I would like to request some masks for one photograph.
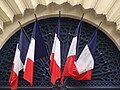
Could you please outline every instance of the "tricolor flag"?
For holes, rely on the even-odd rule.
[[[29,44],[29,41],[25,34],[23,30],[22,29],[24,28],[21,28],[20,37],[19,42],[16,47],[16,50],[14,59],[12,67],[12,71],[11,72],[9,82],[12,90],[13,89],[17,89],[18,85],[18,81],[19,71],[23,69],[23,67],[25,60],[28,48]]]
[[[46,56],[48,56],[44,41],[42,37],[41,31],[39,27],[39,23],[37,19],[36,17],[36,19],[33,30],[30,43],[27,54],[25,63],[24,68],[24,74],[23,78],[29,82],[32,87],[33,83],[33,77],[34,65],[34,61]]]
[[[90,39],[88,43],[84,48],[78,59],[75,63],[72,71],[71,77],[77,80],[91,80],[92,72],[93,67],[94,69],[94,57],[93,59],[94,56],[96,45],[97,31],[97,29],[93,34],[91,39]]]
[[[81,20],[78,25],[73,38],[71,43],[67,57],[66,62],[64,66],[64,69],[62,74],[61,83],[63,83],[64,79],[64,77],[69,76],[72,74],[72,69],[74,65],[74,62],[76,58],[76,48],[77,44],[78,34],[79,33],[81,28],[80,29],[81,24]]]
[[[52,49],[52,52],[50,58],[50,64],[51,78],[51,83],[54,84],[55,84],[56,81],[59,77],[60,79],[61,73],[61,62],[60,49],[60,39],[59,41],[60,37],[60,16],[58,20],[58,25],[57,34],[55,33],[54,41]]]

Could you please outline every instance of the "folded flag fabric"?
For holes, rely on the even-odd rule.
[[[39,27],[39,23],[37,19],[36,17],[36,19],[33,30],[30,43],[27,54],[24,67],[24,74],[23,78],[29,82],[32,87],[33,83],[33,76],[34,66],[34,62],[35,60],[39,60],[39,59],[44,57],[47,56],[48,56],[48,55],[45,45],[41,32],[40,28]]]
[[[88,43],[84,48],[81,54],[78,59],[75,63],[73,69],[73,73],[72,71],[71,77],[77,80],[91,80],[92,72],[93,67],[94,69],[94,57],[96,45],[96,42],[98,29],[96,30],[95,31],[92,36]]]
[[[82,28],[80,28],[81,24],[81,20],[78,25],[73,38],[71,43],[67,57],[66,62],[64,66],[64,69],[62,74],[61,83],[63,83],[65,77],[68,76],[72,75],[72,69],[74,65],[74,62],[76,58],[76,48],[77,44],[78,34],[80,31],[78,31]]]
[[[76,59],[76,43],[75,43],[71,43],[71,45],[69,50],[70,53],[70,51],[74,52],[74,54],[69,55],[69,54],[68,52],[68,55],[67,60],[65,64],[63,73],[61,81],[63,83],[64,78],[65,76],[69,76],[74,79],[77,80],[91,80],[92,72],[93,67],[94,69],[94,57],[93,59],[95,52],[96,45],[97,31],[99,30],[95,30],[95,31],[92,36],[88,43],[84,48],[77,60],[74,59]],[[74,44],[75,44],[75,47],[73,48],[71,48]],[[74,41],[76,42],[78,40]],[[72,51],[71,49],[72,49],[74,50]]]
[[[23,28],[21,28],[20,36],[19,43],[17,43],[15,55],[12,67],[12,71],[11,72],[9,81],[11,89],[17,89],[18,85],[18,81],[19,71],[23,69],[23,65],[24,65],[27,52],[29,44],[29,41],[25,34],[23,30]]]
[[[61,73],[61,62],[60,49],[60,39],[59,41],[60,37],[60,17],[58,20],[58,25],[57,34],[55,33],[54,41],[52,49],[52,52],[50,58],[50,64],[51,78],[51,83],[54,84],[55,84],[56,81],[59,77],[60,79]]]

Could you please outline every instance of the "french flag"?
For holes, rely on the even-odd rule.
[[[33,30],[30,43],[27,54],[25,63],[24,68],[24,74],[23,78],[29,82],[32,87],[33,83],[33,77],[34,65],[34,61],[37,60],[38,60],[43,57],[48,56],[44,41],[42,36],[41,31],[39,27],[39,23],[37,19],[36,17],[36,19]]]
[[[55,32],[54,42],[53,43],[52,52],[50,58],[50,64],[51,78],[51,83],[54,85],[57,79],[60,78],[61,74],[61,62],[60,49],[60,39],[59,41],[60,37],[60,16],[58,20],[58,24],[57,35]]]
[[[97,31],[99,30],[96,30],[93,34],[87,45],[86,45],[81,53],[81,54],[78,59],[74,64],[74,68],[73,66],[71,77],[77,80],[91,80],[92,72],[93,67],[94,69],[94,57],[96,45]]]
[[[27,52],[29,44],[29,41],[25,34],[25,30],[24,32],[22,27],[21,29],[19,43],[17,43],[15,55],[12,67],[12,71],[11,72],[9,81],[11,89],[17,89],[18,85],[18,81],[19,71],[21,71],[23,69],[23,65],[24,65]]]
[[[66,76],[70,76],[72,73],[72,69],[74,65],[74,62],[76,58],[76,48],[77,44],[78,34],[80,32],[81,28],[80,29],[81,24],[81,20],[78,25],[73,38],[71,43],[67,57],[66,62],[64,66],[64,69],[62,74],[61,83],[63,83],[64,79]]]

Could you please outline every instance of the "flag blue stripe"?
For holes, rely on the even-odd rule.
[[[95,52],[96,44],[97,35],[98,29],[96,29],[94,33],[93,33],[91,38],[88,43],[88,46],[90,50],[92,55],[94,56]]]
[[[74,36],[77,36],[77,40],[76,51],[76,61],[78,59],[79,55],[78,50],[80,39],[79,38],[79,34],[81,34],[82,22],[82,20],[80,20],[76,30]]]
[[[28,49],[29,43],[29,41],[26,36],[22,29],[21,29],[19,42],[18,47],[18,48],[20,51],[20,58],[23,64],[25,63],[25,61]]]
[[[80,20],[76,30],[74,36],[74,37],[78,36],[79,32],[80,32],[81,26],[82,21]]]
[[[36,19],[33,30],[32,37],[33,38],[35,39],[35,60],[38,59],[42,58],[43,57],[48,56],[48,55],[45,45],[42,35],[41,31],[39,27],[39,23],[37,19],[36,17]]]

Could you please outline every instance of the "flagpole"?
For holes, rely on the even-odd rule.
[[[77,37],[77,42],[76,49],[77,47],[76,54],[76,60],[78,56],[78,47],[79,49],[78,45],[80,40],[79,39],[80,36],[78,35],[80,35],[82,30],[80,30],[82,27],[82,22],[84,15],[84,13],[83,13],[81,18],[80,21],[80,25]],[[80,31],[80,32],[79,33],[79,31]]]
[[[57,28],[57,32],[56,30],[57,33],[57,37],[58,36],[61,43],[60,31],[60,21],[61,15],[61,11],[59,11],[58,21],[59,23],[58,22],[59,26],[58,24],[59,30]]]
[[[83,12],[80,22],[80,27],[78,28],[81,28],[82,24],[81,25],[84,15],[84,14]],[[80,32],[78,31],[79,32],[77,38],[78,41],[76,42],[79,42],[79,34],[81,34],[81,29]]]
[[[83,12],[80,22],[81,25],[83,19],[84,15],[84,13]],[[79,35],[78,33],[78,38],[76,39],[79,39]],[[81,29],[80,31],[79,33],[81,34]],[[81,27],[81,26],[80,24],[80,29]]]
[[[30,39],[25,31],[22,26],[19,20],[18,22],[19,24],[24,33],[30,43]]]
[[[102,23],[102,20],[96,28],[95,31],[99,29],[99,28]],[[95,32],[94,32],[90,39],[89,38],[88,43],[92,38]]]

